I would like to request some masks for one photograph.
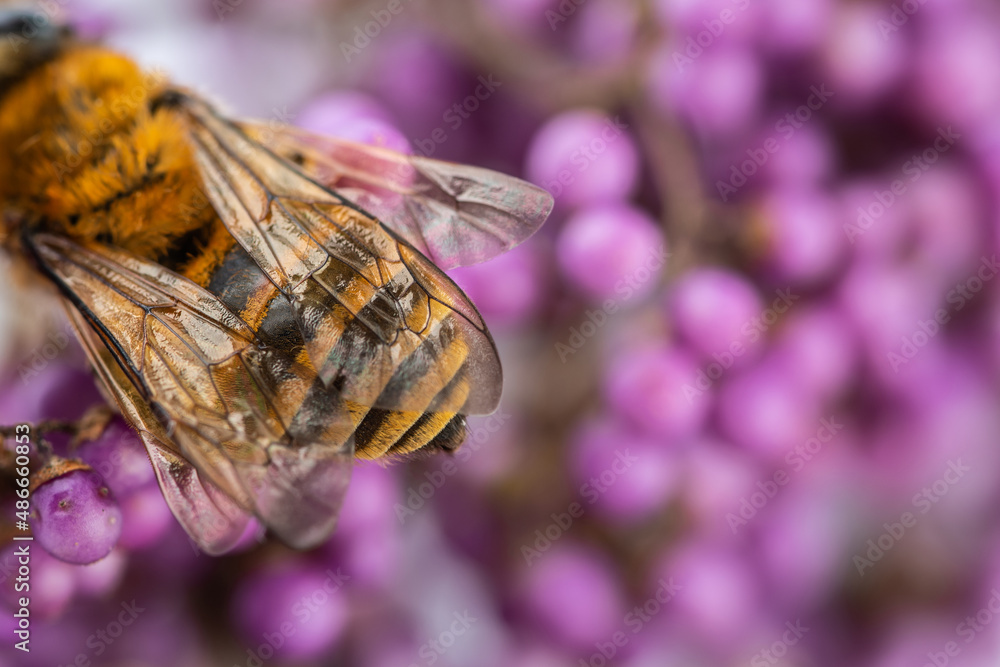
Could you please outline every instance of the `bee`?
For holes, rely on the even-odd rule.
[[[463,442],[467,415],[492,413],[498,406],[503,378],[497,351],[481,315],[443,270],[487,260],[524,241],[545,221],[554,203],[549,193],[514,177],[257,122],[231,120],[198,96],[96,44],[84,43],[64,27],[38,24],[28,12],[0,11],[0,198],[3,247],[57,291],[102,389],[143,441],[164,496],[175,516],[202,550],[216,555],[234,546],[253,516],[292,548],[311,548],[332,533],[355,459],[395,459],[418,451],[455,450]]]

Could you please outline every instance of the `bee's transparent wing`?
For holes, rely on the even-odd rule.
[[[192,464],[186,460],[167,435],[164,426],[153,414],[148,403],[118,364],[110,350],[71,303],[64,300],[68,316],[95,372],[106,394],[118,404],[123,416],[136,430],[146,449],[165,499],[175,517],[201,550],[212,555],[225,553],[237,543],[244,532],[250,515],[211,482],[202,478]]]
[[[248,511],[289,545],[306,549],[322,542],[333,531],[353,463],[353,417],[336,394],[317,378],[315,369],[291,359],[287,351],[263,346],[253,331],[207,290],[154,262],[99,244],[82,246],[62,237],[38,234],[26,239],[41,268],[51,277],[108,353],[96,355],[101,367],[112,369],[107,357],[115,361],[118,371],[103,371],[126,416],[144,436],[170,506],[193,538],[212,552],[231,542],[244,526]]]
[[[295,164],[310,177],[366,210],[405,239],[441,269],[481,263],[508,251],[528,238],[543,224],[553,208],[553,198],[548,192],[522,180],[490,170],[411,155],[331,137],[319,136],[291,126],[277,128],[246,122],[239,124],[250,137]]]

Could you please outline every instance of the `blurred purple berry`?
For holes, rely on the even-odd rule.
[[[120,543],[123,547],[132,550],[140,550],[156,544],[176,521],[158,486],[150,485],[120,498],[122,517],[122,528]]]
[[[103,478],[116,497],[123,498],[146,486],[155,485],[155,474],[144,447],[135,431],[120,418],[114,418],[97,440],[84,443],[77,451],[78,456]]]
[[[336,571],[326,571],[309,564],[288,562],[284,567],[261,571],[243,580],[232,601],[233,620],[247,645],[258,652],[263,660],[266,654],[280,657],[282,661],[308,661],[324,654],[336,644],[346,624],[347,610],[343,588],[345,582]]]
[[[835,95],[834,99],[838,105],[857,106],[870,102],[892,90],[902,74],[907,62],[909,47],[907,34],[903,31],[886,35],[879,29],[880,21],[885,19],[886,13],[881,5],[869,2],[842,4],[838,6],[823,52],[825,72],[820,75]]]
[[[638,433],[631,427],[608,420],[583,425],[571,442],[572,467],[578,485],[590,484],[594,488],[606,488],[594,502],[601,514],[612,519],[627,520],[641,520],[663,509],[667,501],[675,492],[679,470],[677,462],[662,442]],[[614,479],[610,485],[605,483],[610,479]]]
[[[703,424],[711,404],[711,383],[699,381],[702,371],[691,354],[679,348],[657,347],[624,352],[609,368],[605,388],[610,405],[621,415],[650,434],[674,441],[693,436]]]
[[[574,285],[596,300],[613,299],[617,301],[626,301],[642,296],[656,287],[660,275],[667,262],[666,246],[662,233],[654,220],[641,210],[623,204],[608,204],[582,210],[569,219],[560,232],[556,248],[557,261],[562,273]]]
[[[544,255],[536,245],[530,242],[487,262],[471,266],[457,268],[448,273],[471,299],[491,327],[513,327],[524,325],[539,311],[544,299],[548,277],[544,264]]]
[[[804,188],[822,186],[833,174],[835,166],[835,150],[829,133],[822,125],[821,121],[817,120],[801,127],[791,137],[781,136],[780,148],[769,159],[763,168],[769,180],[775,188],[796,187]],[[769,133],[764,133],[761,143],[775,136],[772,125]]]
[[[711,641],[719,650],[748,638],[763,623],[762,602],[758,581],[747,559],[737,552],[719,545],[689,541],[667,558],[654,574],[660,582],[673,580],[681,587],[669,610],[676,615],[677,622],[693,631],[705,641]]]
[[[814,391],[824,396],[833,396],[845,388],[856,375],[858,367],[858,351],[855,333],[837,308],[820,304],[808,306],[803,310],[794,312],[783,326],[775,343],[774,354],[784,365],[786,372],[795,377],[807,391]]]
[[[105,597],[114,591],[120,583],[125,573],[128,563],[127,551],[121,547],[113,549],[107,556],[92,564],[73,567],[76,580],[76,587],[81,593],[99,598]]]
[[[704,135],[708,137],[730,137],[749,128],[759,110],[764,76],[758,59],[752,51],[739,47],[718,45],[697,58],[678,57],[678,50],[667,46],[655,54],[651,64],[649,88],[654,101],[665,111],[679,114]]]
[[[552,119],[539,129],[529,147],[525,169],[528,179],[546,189],[555,196],[557,204],[573,207],[619,201],[628,197],[634,190],[638,182],[639,157],[628,120],[619,116],[611,117],[592,110],[577,110],[564,113]]]
[[[403,134],[392,125],[388,113],[373,99],[361,93],[329,93],[314,100],[302,110],[296,119],[297,124],[307,130],[321,134],[339,137],[360,143],[381,147],[405,153],[412,153],[409,142]]]
[[[754,367],[726,380],[719,394],[718,401],[720,430],[734,442],[767,459],[780,460],[797,445],[803,444],[821,425],[816,396],[805,392],[785,370],[783,366],[768,359]]]
[[[773,275],[775,280],[808,285],[814,284],[831,277],[846,253],[847,240],[835,201],[818,191],[794,189],[788,190],[783,189],[769,195],[764,201],[762,214],[767,246],[765,257],[766,271]]]
[[[604,640],[617,629],[623,616],[623,602],[612,566],[599,554],[589,548],[577,545],[561,544],[540,556],[525,573],[523,599],[528,615],[556,640],[568,648],[577,649],[591,649],[596,642]]]
[[[729,367],[754,359],[763,339],[754,322],[762,316],[764,305],[756,287],[742,275],[734,271],[717,267],[705,267],[691,270],[677,281],[667,299],[672,323],[688,345],[699,352],[709,361],[715,361]]]
[[[807,3],[796,0],[773,0],[761,6],[763,13],[761,30],[762,46],[766,49],[782,54],[795,55],[816,50],[827,36],[836,7],[833,0],[811,0]]]

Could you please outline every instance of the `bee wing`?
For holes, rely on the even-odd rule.
[[[185,530],[202,550],[212,555],[224,553],[234,546],[242,536],[250,516],[215,485],[201,477],[193,465],[185,459],[167,435],[164,426],[155,416],[136,386],[130,382],[109,348],[105,345],[79,312],[68,302],[64,301],[69,318],[99,380],[109,397],[118,404],[125,419],[133,425],[145,446],[166,502]]]
[[[444,270],[483,262],[508,251],[528,238],[543,224],[553,208],[553,197],[546,191],[522,180],[490,170],[411,155],[336,138],[316,135],[291,126],[276,128],[261,124],[241,123],[248,136],[286,158],[301,165],[301,169],[312,178],[368,211]]]
[[[442,393],[459,385],[462,403],[448,410],[469,414],[493,413],[499,402],[502,378],[497,351],[478,312],[456,285],[406,240],[345,198],[314,181],[198,100],[185,97],[181,107],[187,110],[195,156],[210,200],[232,235],[280,293],[296,319],[307,352],[321,379],[344,399],[361,406],[413,413],[425,413]]]
[[[39,234],[27,239],[40,265],[62,291],[108,351],[98,358],[105,369],[112,368],[105,358],[113,357],[119,371],[104,371],[127,417],[149,436],[144,439],[176,515],[194,538],[212,550],[229,543],[249,511],[288,544],[302,549],[316,545],[332,532],[347,484],[353,458],[353,422],[334,394],[319,396],[326,407],[321,438],[300,437],[307,432],[289,418],[304,415],[302,399],[315,385],[327,392],[313,370],[261,345],[253,331],[208,291],[155,263],[99,244],[83,247],[63,237]],[[221,520],[219,529],[207,525],[209,516]],[[223,501],[213,486],[222,491],[232,502]],[[193,464],[195,475],[185,467]]]

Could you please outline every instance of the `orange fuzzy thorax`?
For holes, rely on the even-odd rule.
[[[100,240],[152,259],[162,258],[180,236],[210,226],[216,217],[201,189],[191,151],[185,141],[181,118],[169,108],[151,110],[152,102],[167,88],[165,78],[145,72],[129,59],[98,47],[75,47],[36,69],[14,85],[0,100],[0,203],[8,220],[15,218],[82,241]]]

